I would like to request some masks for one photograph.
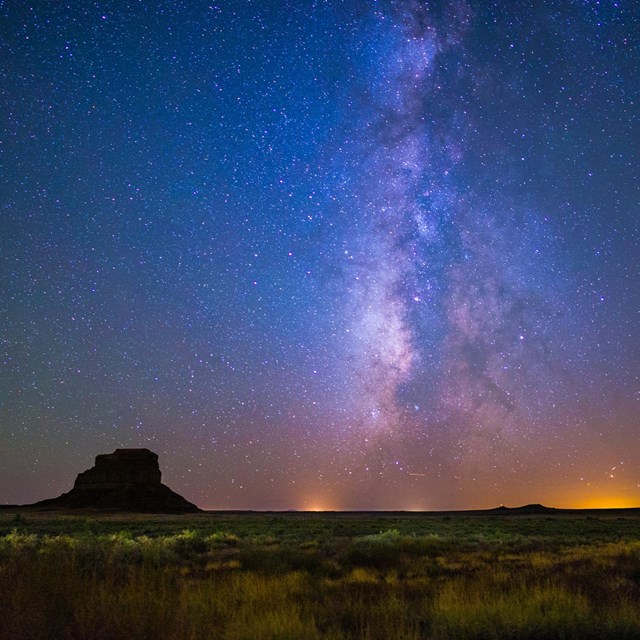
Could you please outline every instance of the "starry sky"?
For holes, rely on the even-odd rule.
[[[205,509],[459,509],[538,502],[557,507],[640,506],[640,7],[632,0],[551,0],[543,3],[506,0],[119,0],[58,2],[1,0],[0,13],[0,503],[28,503],[65,492],[96,455],[122,447],[148,447],[159,454],[164,483]]]

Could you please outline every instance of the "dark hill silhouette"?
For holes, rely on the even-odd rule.
[[[157,454],[147,449],[116,449],[114,453],[98,455],[95,460],[95,466],[81,473],[77,477],[72,490],[58,497],[37,502],[32,506],[43,507],[77,509],[100,509],[131,512],[154,513],[180,513],[199,512],[200,509],[162,483]]]
[[[494,513],[507,514],[548,514],[558,512],[558,509],[547,507],[540,504],[537,503],[520,506],[521,507],[510,507],[502,506],[489,510]]]

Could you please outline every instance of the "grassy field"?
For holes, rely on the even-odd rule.
[[[359,638],[391,640],[469,638],[483,639],[640,638],[640,518],[613,515],[487,516],[401,514],[253,514],[216,513],[184,516],[67,516],[59,514],[2,511],[0,515],[0,640],[72,640],[326,639]]]

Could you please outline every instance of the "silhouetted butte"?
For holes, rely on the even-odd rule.
[[[132,512],[157,513],[178,513],[199,512],[199,508],[161,483],[161,476],[157,453],[144,449],[117,449],[111,454],[98,455],[95,460],[95,466],[79,474],[76,479],[73,489],[59,497],[38,502],[35,506],[77,509],[103,509]]]

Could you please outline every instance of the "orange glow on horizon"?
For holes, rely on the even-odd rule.
[[[325,501],[321,499],[311,499],[303,502],[303,506],[299,509],[302,511],[316,512],[333,511],[340,510]]]
[[[573,508],[584,509],[606,509],[635,508],[640,507],[640,499],[636,497],[623,496],[617,495],[597,495],[599,496],[586,497],[582,500],[578,500]]]

